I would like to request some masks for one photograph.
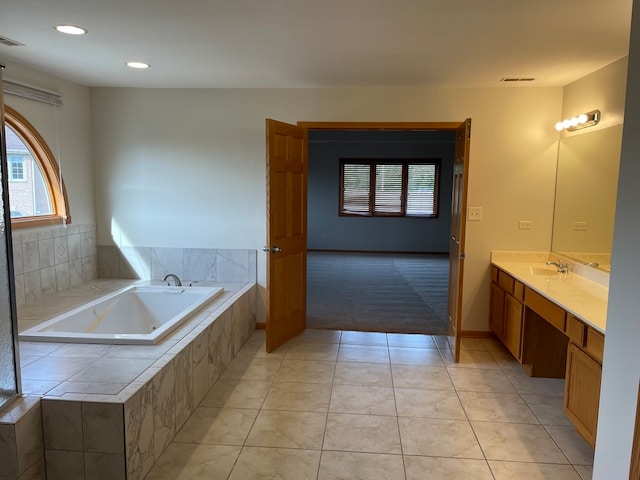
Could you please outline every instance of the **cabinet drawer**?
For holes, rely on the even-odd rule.
[[[585,347],[586,335],[587,326],[576,318],[575,316],[568,314],[567,317],[566,333],[569,337],[571,341],[581,347]]]
[[[497,283],[498,281],[498,268],[494,266],[491,266],[491,278],[492,282]]]
[[[527,287],[525,290],[525,304],[548,322],[561,331],[565,333],[565,320],[566,312],[561,308],[541,295],[532,290]]]
[[[515,279],[499,269],[498,274],[498,283],[500,287],[504,289],[507,293],[512,294],[514,293],[514,289]]]
[[[604,335],[590,327],[587,330],[585,350],[591,355],[598,361],[602,364],[604,345]]]

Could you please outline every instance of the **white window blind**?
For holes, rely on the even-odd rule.
[[[343,159],[340,164],[341,168],[341,176],[339,213],[343,215],[388,216],[421,216],[434,217],[438,216],[438,204],[439,160],[367,160],[349,160]]]
[[[354,213],[356,214],[369,213],[370,209],[370,174],[371,166],[368,164],[343,164],[343,186],[342,211],[345,213]]]

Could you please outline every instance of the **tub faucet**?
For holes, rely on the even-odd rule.
[[[568,273],[569,266],[561,260],[557,262],[552,261],[548,261],[547,260],[546,265],[553,265],[557,267],[559,273]]]
[[[168,279],[173,278],[174,280],[175,286],[182,286],[181,280],[180,279],[177,275],[170,273],[163,277],[162,281],[168,283],[166,284],[170,286],[171,284],[168,280]]]

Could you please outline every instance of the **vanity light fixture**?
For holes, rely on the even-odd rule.
[[[601,112],[598,110],[593,110],[556,123],[555,128],[558,132],[564,129],[568,131],[573,131],[593,126],[599,122],[601,118]]]
[[[150,68],[150,65],[146,63],[142,62],[134,61],[130,61],[125,64],[129,67],[136,69],[146,69]]]
[[[82,35],[87,34],[88,30],[82,27],[77,26],[73,25],[55,25],[54,28],[58,32],[70,35]]]

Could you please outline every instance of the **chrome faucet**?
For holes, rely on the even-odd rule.
[[[559,273],[568,273],[569,267],[570,266],[561,260],[557,262],[552,261],[548,261],[547,260],[546,265],[553,265],[557,267]]]
[[[180,279],[177,275],[170,273],[163,277],[162,281],[165,282],[170,286],[171,284],[168,280],[168,279],[173,278],[174,280],[175,286],[182,286],[182,283]]]

